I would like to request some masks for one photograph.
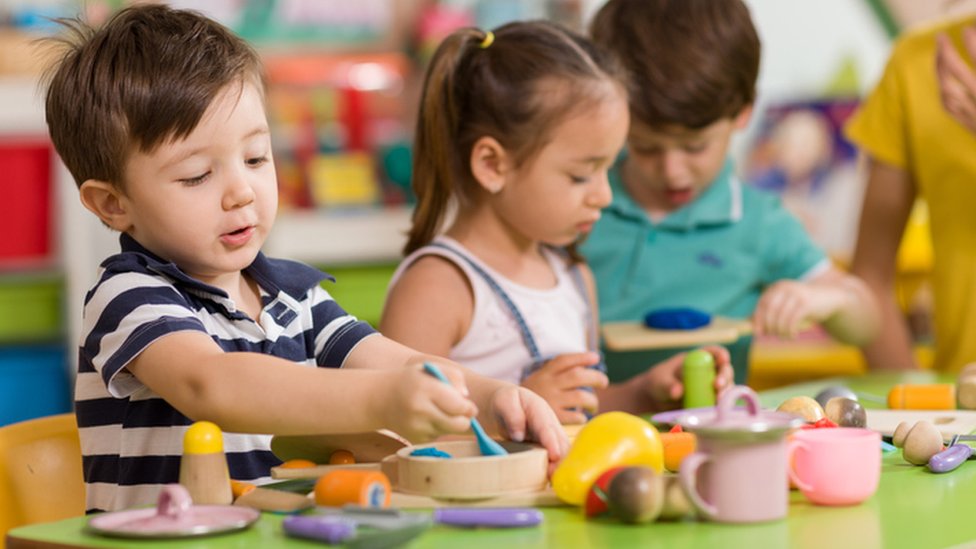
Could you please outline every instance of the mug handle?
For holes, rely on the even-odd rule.
[[[679,471],[679,480],[684,491],[689,500],[695,508],[707,518],[713,520],[717,515],[717,508],[703,499],[698,492],[697,479],[697,473],[700,467],[711,459],[707,454],[700,452],[696,452],[687,456],[682,462]]]
[[[805,451],[809,450],[809,446],[802,441],[792,439],[788,442],[787,451],[787,463],[788,475],[791,481],[802,491],[807,492],[813,489],[812,485],[799,478],[799,475],[796,471],[794,465],[794,456],[797,450],[801,449]]]

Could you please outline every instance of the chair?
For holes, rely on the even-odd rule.
[[[4,539],[8,530],[22,525],[52,521],[83,515],[85,510],[85,488],[83,478],[81,452],[76,418],[72,412],[24,421],[0,427],[0,549],[4,546]]]

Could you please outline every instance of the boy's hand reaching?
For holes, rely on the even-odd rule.
[[[635,379],[644,384],[645,393],[649,395],[652,401],[652,407],[654,411],[662,411],[680,408],[684,392],[684,388],[682,380],[682,365],[687,353],[680,353],[654,366],[641,376]],[[716,376],[714,385],[717,396],[733,384],[733,371],[728,350],[720,346],[706,346],[701,349],[709,352],[714,359],[716,370]]]
[[[841,308],[849,297],[843,291],[834,288],[820,287],[807,283],[794,280],[781,280],[772,285],[761,295],[753,315],[753,328],[756,335],[770,334],[785,338],[793,338],[802,330],[807,328],[813,323],[821,323]]]
[[[526,388],[507,384],[494,392],[491,399],[492,411],[504,434],[513,441],[533,441],[539,443],[548,451],[550,464],[549,473],[551,475],[555,467],[568,450],[569,444],[568,439],[554,411],[544,399]]]
[[[383,388],[373,402],[379,407],[384,426],[411,441],[417,443],[431,440],[440,435],[451,433],[463,433],[470,430],[470,421],[478,412],[476,405],[469,398],[464,376],[458,368],[450,364],[438,363],[438,367],[450,381],[449,385],[424,372],[422,362],[391,372],[384,379]]]
[[[581,387],[603,388],[608,385],[607,375],[588,367],[598,364],[600,360],[599,354],[591,352],[559,355],[550,360],[523,381],[522,385],[543,398],[553,409],[559,421],[565,424],[585,423],[586,419],[582,409],[596,414],[598,407],[598,399],[593,392],[582,390]]]

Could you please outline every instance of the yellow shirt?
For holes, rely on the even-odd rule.
[[[970,16],[925,27],[905,34],[897,41],[880,82],[847,126],[845,134],[875,160],[906,169],[913,178],[919,195],[928,202],[934,258],[932,278],[934,299],[934,323],[936,342],[935,369],[957,371],[967,363],[976,361],[976,210],[976,137],[944,111],[939,96],[939,88],[935,71],[936,35],[946,31],[960,52],[965,52],[961,39],[961,29],[976,22],[976,17]]]

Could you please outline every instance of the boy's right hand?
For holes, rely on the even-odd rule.
[[[523,380],[522,385],[544,398],[554,410],[560,422],[564,424],[578,424],[587,421],[583,410],[596,414],[598,407],[598,399],[593,392],[581,390],[582,386],[597,389],[608,386],[608,379],[606,375],[589,367],[599,363],[600,358],[597,353],[585,352],[559,355],[543,364],[538,370]]]
[[[454,365],[438,362],[438,367],[450,381],[449,385],[424,372],[422,361],[397,370],[386,371],[383,379],[382,388],[372,401],[379,406],[379,413],[383,420],[383,425],[412,442],[417,443],[431,440],[441,435],[451,433],[462,433],[470,429],[470,420],[478,414],[477,406],[468,398],[468,392],[462,372]]]

